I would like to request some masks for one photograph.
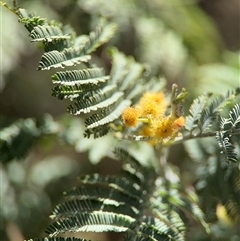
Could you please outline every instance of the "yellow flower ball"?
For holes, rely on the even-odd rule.
[[[146,92],[140,100],[139,107],[139,108],[141,111],[141,116],[144,117],[149,117],[154,118],[160,115],[163,115],[166,109],[166,105],[165,98],[164,94],[161,92],[156,92],[158,93],[152,92]]]
[[[123,111],[122,115],[122,119],[124,123],[127,127],[133,127],[137,126],[138,123],[139,111],[138,109],[132,107],[128,107]]]

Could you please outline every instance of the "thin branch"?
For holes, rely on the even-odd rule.
[[[177,145],[175,144],[180,144],[185,141],[195,139],[200,138],[215,137],[216,135],[216,131],[214,132],[210,132],[202,133],[199,135],[193,135],[183,136],[175,138],[174,142],[170,144],[172,144]],[[235,129],[234,133],[231,134],[233,135],[240,135],[240,129]]]

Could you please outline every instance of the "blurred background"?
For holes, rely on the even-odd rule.
[[[70,116],[66,110],[68,103],[64,101],[60,101],[51,95],[52,82],[50,77],[56,71],[36,71],[43,50],[36,43],[30,43],[30,39],[26,30],[17,20],[17,16],[1,6],[1,39],[0,114],[2,122],[31,117],[40,118],[46,114],[53,125],[51,133],[39,139],[25,158],[10,161],[1,165],[1,203],[0,236],[2,241],[19,241],[39,236],[43,236],[43,232],[49,222],[49,215],[52,208],[61,201],[63,191],[77,185],[77,177],[83,174],[95,172],[104,173],[116,173],[120,165],[103,157],[105,153],[95,156],[101,142],[105,142],[106,150],[111,144],[107,138],[94,144],[90,141],[80,138],[83,131],[83,124],[80,118]],[[221,93],[240,85],[239,67],[240,29],[239,0],[233,0],[111,0],[111,4],[106,0],[41,0],[18,0],[16,4],[50,20],[54,19],[66,24],[72,25],[77,34],[88,34],[95,24],[100,14],[119,25],[117,33],[108,45],[114,45],[126,54],[134,56],[137,61],[146,63],[152,75],[158,75],[166,77],[169,89],[173,83],[177,83],[180,87],[185,87],[191,94],[186,107],[190,104],[192,99],[207,91]],[[94,54],[94,61],[109,71],[110,65],[106,53],[107,46],[103,46]],[[176,147],[170,156],[170,161],[176,164],[176,156],[182,155],[184,160],[184,153],[180,147]],[[97,240],[117,240],[118,236],[111,234],[102,234]],[[62,134],[58,130],[58,122],[62,124],[65,128]],[[86,234],[85,238],[94,238],[93,234]],[[177,165],[182,169],[182,163],[178,161]],[[11,7],[12,1],[5,1]]]

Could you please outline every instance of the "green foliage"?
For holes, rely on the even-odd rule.
[[[142,161],[140,155],[148,150],[139,151],[143,146],[137,141],[150,141],[149,135],[139,135],[139,130],[145,123],[138,128],[126,128],[121,118],[122,112],[129,106],[136,105],[144,92],[161,90],[164,84],[154,74],[158,73],[159,67],[154,63],[152,73],[148,66],[137,62],[133,57],[125,55],[116,48],[108,48],[108,56],[112,63],[108,74],[105,69],[93,63],[94,52],[102,45],[108,42],[113,36],[117,36],[115,24],[109,22],[104,18],[99,18],[95,28],[87,35],[76,36],[75,32],[69,25],[63,26],[60,22],[46,20],[21,8],[12,9],[27,29],[32,42],[41,42],[45,52],[40,59],[38,70],[49,70],[53,68],[68,68],[68,70],[58,71],[52,75],[52,96],[71,102],[67,109],[70,114],[82,117],[85,124],[84,137],[99,138],[101,142],[93,139],[88,140],[90,152],[94,150],[100,157],[109,156],[122,162],[120,174],[112,175],[91,174],[80,177],[78,186],[64,193],[65,201],[55,207],[50,217],[52,222],[45,231],[48,237],[41,239],[37,238],[33,241],[87,241],[84,239],[55,237],[67,232],[124,232],[125,240],[183,241],[194,237],[189,231],[192,223],[201,227],[202,236],[213,238],[219,236],[214,227],[220,217],[216,210],[219,204],[224,207],[233,225],[240,220],[239,162],[240,116],[240,104],[234,102],[239,99],[240,88],[218,97],[207,94],[196,97],[190,107],[182,135],[160,144],[155,148],[149,147],[154,154]],[[17,122],[1,125],[1,141],[2,163],[25,156],[32,144],[41,137],[48,134],[57,134],[63,142],[75,146],[84,141],[75,128],[71,129],[72,118],[67,129],[63,122],[55,122],[48,116],[40,120],[30,118],[17,120]],[[194,41],[193,36],[185,31],[179,34],[190,52],[194,51],[194,60],[205,63],[209,61],[202,52],[217,56],[217,48],[212,42],[211,27],[202,35],[196,20],[188,22],[187,17],[192,18],[193,12],[198,20],[204,18],[194,6],[189,13],[177,0],[184,23],[192,23],[192,35],[196,34],[204,43],[204,52]],[[184,183],[178,169],[165,161],[165,147],[183,142],[191,160],[191,165],[196,167],[194,180],[188,186]],[[133,25],[138,34],[143,30],[143,46],[152,46],[148,41],[154,41],[150,34],[149,26],[154,26],[152,30],[163,33],[167,25],[172,31],[181,31],[167,13],[162,11],[161,23],[166,25],[157,28],[155,18],[149,20],[137,7],[136,13],[145,17],[133,19]],[[176,85],[173,86],[170,117],[182,116],[182,103],[188,95],[185,89],[178,95]],[[102,140],[113,149],[116,144],[111,135],[109,140],[100,138],[112,131],[120,139],[127,139],[126,144],[119,144],[115,151],[115,158],[103,145]],[[154,54],[149,50],[143,57],[149,63],[155,62]],[[91,7],[96,5],[94,0],[82,4],[87,11],[97,11]],[[156,1],[151,1],[154,7],[153,16],[158,15],[157,11],[163,6]],[[100,11],[105,12],[111,5],[101,4]],[[205,142],[193,140],[207,137]],[[156,152],[160,152],[160,158],[155,158]],[[170,4],[162,3],[168,10]],[[133,9],[128,7],[126,11],[132,13]],[[114,12],[112,17],[116,19],[118,13]],[[135,1],[123,1],[127,4],[131,4]],[[147,27],[140,30],[141,23]],[[146,2],[146,8],[152,8]],[[129,21],[130,13],[125,20]],[[226,233],[223,238],[229,238]],[[125,149],[119,147],[124,145]]]
[[[218,143],[220,147],[224,153],[228,161],[232,161],[237,162],[238,160],[238,156],[236,152],[235,153],[235,148],[234,143],[239,141],[240,135],[239,131],[240,129],[240,105],[236,104],[230,111],[229,114],[229,118],[220,118],[220,125],[219,123],[220,129],[221,130],[217,131],[216,136]]]
[[[188,132],[184,138],[189,139],[204,136],[216,136],[217,141],[219,146],[224,153],[227,161],[238,162],[238,154],[235,150],[234,143],[238,144],[237,139],[238,141],[240,137],[239,126],[239,104],[235,104],[235,106],[230,110],[228,110],[229,118],[225,118],[220,115],[226,105],[231,105],[229,104],[234,103],[235,99],[239,99],[239,87],[233,92],[229,92],[224,96],[220,96],[216,98],[209,104],[207,102],[209,95],[201,96],[195,99],[189,109],[190,114],[186,118],[186,123],[185,128]],[[216,131],[217,132],[208,132],[212,126]]]
[[[38,70],[47,70],[51,68],[56,68],[68,66],[72,66],[83,62],[87,62],[92,58],[89,54],[95,50],[101,45],[105,43],[114,33],[115,26],[113,25],[109,26],[104,24],[104,20],[96,27],[95,31],[90,33],[88,37],[85,38],[84,45],[82,42],[78,43],[74,38],[71,42],[64,45],[63,46],[62,42],[60,46],[58,38],[60,41],[65,41],[66,37],[64,31],[62,36],[55,37],[55,32],[42,32],[42,36],[39,37],[35,32],[34,33],[35,29],[30,32],[30,36],[35,36],[37,35],[38,39],[34,41],[44,41],[45,48],[48,52],[43,54],[39,64]],[[73,34],[70,35],[69,30],[68,33],[69,39]],[[51,51],[50,51],[49,42],[51,45]]]
[[[107,134],[110,130],[108,123],[117,123],[123,110],[134,102],[144,91],[143,87],[136,88],[135,81],[140,78],[139,83],[144,84],[149,79],[143,78],[144,66],[135,62],[133,58],[125,56],[115,49],[111,49],[111,56],[113,63],[112,69],[110,75],[105,75],[103,69],[91,66],[88,62],[91,58],[91,53],[111,38],[115,31],[116,27],[114,24],[108,24],[105,19],[100,20],[98,26],[87,36],[80,36],[75,39],[75,32],[70,28],[62,27],[60,23],[52,22],[47,22],[46,20],[29,13],[23,9],[19,9],[15,12],[19,17],[21,24],[22,22],[30,33],[30,37],[32,37],[32,41],[40,41],[44,43],[46,53],[42,55],[39,65],[38,70],[47,70],[51,68],[62,68],[79,64],[85,62],[90,68],[83,68],[79,70],[71,70],[58,72],[52,76],[53,83],[57,84],[52,90],[52,95],[60,99],[70,99],[70,101],[75,101],[74,105],[69,105],[68,111],[72,114],[76,115],[89,112],[94,113],[85,120],[86,127],[85,136],[89,137],[93,134],[94,138],[100,137]]]
[[[103,177],[98,174],[93,174],[84,176],[79,179],[81,184],[80,188],[71,190],[65,194],[68,200],[55,208],[51,217],[55,222],[47,228],[46,233],[52,236],[68,231],[74,232],[81,231],[90,231],[99,232],[108,231],[123,232],[128,230],[140,216],[143,208],[147,205],[147,196],[151,193],[149,189],[153,186],[151,185],[146,185],[146,181],[153,183],[154,177],[154,170],[149,167],[141,166],[134,157],[130,156],[126,151],[119,149],[115,151],[120,158],[124,158],[123,169],[119,176],[107,176]]]
[[[25,157],[30,149],[37,140],[41,137],[47,135],[52,134],[57,132],[58,124],[54,122],[50,115],[45,115],[44,117],[36,119],[34,118],[19,119],[13,122],[5,120],[1,120],[0,123],[1,124],[0,129],[1,133],[0,138],[0,145],[1,159],[2,163],[11,161],[13,159],[19,159]]]
[[[126,240],[131,240],[130,237],[134,237],[138,240],[146,239],[159,240],[184,240],[186,229],[179,210],[184,208],[208,230],[208,226],[204,221],[204,216],[203,214],[189,193],[180,192],[179,187],[175,184],[160,178],[156,180],[157,174],[152,166],[145,166],[141,164],[125,150],[121,149],[116,149],[115,154],[123,164],[121,171],[118,176],[102,176],[98,174],[94,174],[86,175],[80,178],[80,186],[64,193],[66,201],[56,206],[52,213],[51,218],[54,222],[45,230],[50,238],[65,232],[104,232],[108,231],[121,232],[126,232]],[[146,210],[155,216],[145,216]],[[156,188],[154,184],[155,180],[158,185]]]
[[[50,238],[37,238],[29,240],[30,241],[89,241],[85,239],[75,238],[74,237],[72,238],[68,237],[70,238],[57,237],[54,237]]]

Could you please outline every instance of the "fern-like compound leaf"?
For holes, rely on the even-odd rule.
[[[100,82],[104,82],[108,80],[109,78],[109,76],[105,76],[104,70],[101,68],[89,68],[91,69],[75,70],[62,72],[58,72],[52,76],[52,79],[54,84],[68,85],[77,85],[75,84],[82,85],[93,84],[97,84]]]
[[[75,114],[80,114],[81,112],[84,113],[88,113],[92,111],[97,111],[98,109],[102,109],[107,107],[113,104],[119,100],[123,95],[123,92],[115,92],[110,98],[103,100],[104,101],[98,103],[94,105],[92,103],[92,105],[86,100],[85,102],[83,101],[77,103],[79,104],[76,104],[78,108]],[[90,99],[93,100],[95,100],[94,97]],[[84,102],[86,105],[86,107],[82,107],[84,106]],[[80,108],[80,103],[82,104]]]
[[[128,60],[126,56],[122,53],[117,50],[118,49],[112,48],[109,51],[111,57],[113,64],[112,62],[112,67],[110,75],[111,77],[111,82],[115,84],[121,84],[123,80],[127,73],[126,67],[127,69],[128,67]]]
[[[137,102],[142,94],[145,90],[143,86],[146,81],[143,75],[145,69],[144,65],[138,63],[131,57],[127,57],[115,49],[110,50],[113,63],[112,69],[109,76],[105,74],[103,68],[85,68],[78,70],[64,71],[60,71],[52,76],[54,86],[52,90],[52,95],[60,99],[68,99],[76,102],[68,107],[68,111],[72,114],[76,115],[81,114],[87,114],[91,112],[95,112],[85,120],[86,125],[85,136],[88,137],[92,135],[96,138],[107,134],[111,129],[109,124],[119,122],[123,110],[127,107]],[[91,58],[90,54],[100,46],[108,41],[114,34],[116,30],[116,25],[112,23],[108,23],[105,19],[100,19],[95,29],[88,35],[83,35],[76,37],[76,33],[70,27],[60,25],[62,24],[55,21],[47,22],[47,19],[41,19],[34,14],[32,14],[20,8],[16,13],[29,32],[33,42],[43,42],[45,52],[40,59],[38,70],[48,70],[52,68],[63,68],[89,62]],[[138,80],[138,85],[135,84]]]
[[[124,160],[124,163],[123,163],[121,175],[125,177],[135,183],[142,186],[143,190],[144,191],[148,187],[144,185],[149,185],[156,178],[155,174],[155,170],[151,169],[147,166],[145,166],[138,161],[124,149],[120,148],[116,148],[114,152],[117,158],[121,159],[119,160]],[[145,180],[148,180],[148,183],[146,184]],[[152,183],[151,186],[154,187],[154,183]],[[151,173],[151,176],[147,175]]]
[[[79,47],[81,46],[80,43],[78,45],[74,43],[76,43],[76,34],[74,30],[68,25],[65,25],[63,26],[58,23],[54,22],[50,22],[50,23],[49,27],[58,28],[60,32],[57,36],[55,32],[51,32],[52,35],[48,36],[47,34],[47,38],[43,38],[46,36],[42,36],[42,39],[39,39],[39,41],[42,41],[44,45],[44,50],[47,52],[54,51],[52,50],[62,51],[73,46]],[[45,26],[46,28],[49,26]],[[35,30],[36,26],[34,29]],[[31,33],[32,34],[33,30]],[[42,35],[38,36],[39,37]]]
[[[116,201],[118,200],[107,199],[99,200],[101,199],[95,200],[83,200],[73,199],[65,202],[59,205],[53,210],[53,214],[50,217],[53,219],[62,219],[70,217],[72,217],[80,215],[84,213],[95,212],[100,210],[104,212],[110,212],[118,214],[128,215],[132,217],[135,217],[138,212],[137,209],[131,208],[127,203]]]
[[[51,42],[57,40],[70,39],[71,37],[70,35],[64,34],[60,27],[58,26],[51,26],[47,25],[42,26],[40,25],[35,27],[34,28],[32,32],[31,30],[30,37],[33,39],[30,41],[35,42],[44,42],[42,41]]]
[[[103,82],[101,82],[97,85],[93,84],[85,85],[64,86],[60,85],[59,86],[55,86],[52,90],[52,95],[60,99],[68,99],[72,100],[82,98],[80,97],[85,97],[85,95],[91,95],[89,94],[98,92],[99,88],[103,88],[106,84]]]
[[[118,177],[120,178],[113,176],[109,176],[103,177],[97,174],[93,174],[95,175],[91,175],[83,176],[80,181],[85,184],[91,185],[96,184],[101,185],[108,186],[112,188],[120,191],[128,195],[133,198],[137,199],[137,200],[141,199],[142,191],[140,188],[141,187],[137,184],[133,185],[128,185],[131,183],[130,182],[127,178],[123,177]],[[140,193],[140,197],[139,195]]]
[[[123,92],[116,92],[116,85],[108,85],[96,93],[90,92],[86,93],[79,98],[80,97],[78,97],[76,102],[68,107],[68,110],[71,114],[78,115],[82,113],[88,113],[92,111],[96,111],[103,108],[107,107],[112,104],[118,100],[114,94],[118,93],[117,96],[121,97],[122,93]]]
[[[127,231],[126,235],[124,240],[128,241],[135,240],[142,241],[146,240],[157,241],[183,241],[185,240],[184,236],[179,235],[179,233],[175,230],[173,225],[168,225],[163,221],[157,218],[146,216],[144,216],[141,223],[137,229],[133,231],[134,230],[131,230]]]
[[[109,212],[97,211],[93,211],[95,212],[84,213],[77,215],[73,217],[62,219],[52,224],[46,229],[46,233],[51,237],[55,236],[62,233],[69,232],[107,232],[111,231],[116,232],[125,232],[128,228],[135,220],[131,217],[127,215],[118,214]]]
[[[38,26],[42,26],[46,24],[47,24],[47,22],[45,18],[41,18],[35,15],[37,14],[29,12],[27,10],[20,8],[18,8],[16,12],[19,18],[19,22],[23,23],[26,28],[29,32],[30,33],[34,28],[34,27]]]
[[[96,50],[98,47],[109,41],[109,39],[111,39],[114,34],[116,30],[116,24],[111,23],[107,23],[105,19],[100,19],[99,23],[95,29],[94,31],[90,32],[89,36],[89,40],[86,42],[85,47],[86,53],[89,54]]]
[[[96,174],[85,175],[79,179],[81,186],[73,189],[65,193],[66,201],[56,206],[51,216],[53,223],[46,229],[46,233],[51,237],[52,237],[65,232],[105,232],[109,231],[120,232],[124,232],[130,229],[134,230],[137,224],[139,224],[139,217],[142,215],[143,209],[147,207],[147,200],[148,196],[151,192],[153,185],[146,185],[146,182],[151,174],[153,181],[155,177],[154,170],[150,167],[142,166],[137,160],[126,151],[122,149],[117,149],[115,152],[117,156],[123,163],[124,167],[120,176],[103,176]],[[125,175],[128,171],[131,175]],[[152,222],[152,231],[154,228]],[[136,179],[132,177],[136,175]]]
[[[236,162],[238,160],[237,155],[236,151],[235,153],[235,148],[230,141],[229,137],[224,137],[224,136],[223,132],[219,131],[216,134],[216,138],[218,142],[218,144],[222,151],[222,153],[224,153],[226,157],[227,161],[231,161]]]
[[[152,239],[158,241],[167,240],[165,241],[171,240],[184,241],[183,237],[180,238],[178,234],[169,226],[168,226],[162,221],[156,218],[150,217],[145,217],[144,216],[143,221],[138,230],[141,234],[144,238],[144,236]]]
[[[92,134],[94,138],[98,138],[104,136],[109,133],[109,132],[111,129],[110,125],[108,124],[104,125],[102,125],[95,128],[85,130],[84,135],[84,137],[90,138],[90,137]]]
[[[75,47],[71,47],[60,52],[56,50],[51,51],[43,54],[39,63],[38,71],[39,70],[48,70],[51,68],[63,68],[67,66],[73,66],[79,64],[83,62],[88,62],[92,56],[85,54],[85,50],[82,48]]]
[[[133,99],[138,95],[143,93],[145,91],[141,88],[142,86],[140,85],[144,82],[141,78],[145,69],[143,65],[135,62],[133,58],[127,57],[124,54],[113,48],[110,51],[113,63],[110,75],[111,83],[117,84],[119,86],[119,90],[124,91],[126,98]],[[138,83],[136,86],[136,81],[138,81]]]
[[[32,42],[39,42],[39,41],[43,42],[45,51],[47,52],[55,50],[62,51],[66,48],[68,48],[72,46],[74,42],[75,36],[76,35],[72,28],[69,26],[63,26],[59,23],[55,21],[47,22],[46,18],[41,18],[32,13],[29,12],[24,9],[19,8],[16,12],[19,18],[19,22],[23,23],[26,28],[29,32],[32,39]]]
[[[36,238],[28,240],[29,241],[92,241],[90,240],[84,239],[72,237],[66,237],[68,238],[60,237],[46,237],[44,238]]]
[[[42,136],[54,133],[57,131],[57,125],[48,114],[39,119],[32,118],[20,119],[14,122],[10,122],[2,120],[0,122],[0,133],[1,131],[0,140],[0,144],[1,162],[8,162],[14,159],[19,159],[25,157],[29,150],[36,141]]]
[[[175,235],[176,240],[185,240],[186,227],[180,215],[180,213],[187,211],[187,214],[201,224],[208,233],[210,232],[208,224],[206,223],[204,215],[197,202],[197,196],[192,192],[189,193],[180,189],[180,186],[176,182],[177,177],[175,175],[175,182],[170,180],[160,178],[156,181],[157,185],[156,191],[151,199],[151,209],[157,218],[164,222],[168,227],[171,226],[173,231]],[[170,169],[167,171],[171,172]]]
[[[105,108],[102,110],[100,114],[95,114],[88,118],[87,117],[85,124],[86,122],[87,129],[91,129],[107,124],[112,122],[120,118],[121,115],[123,110],[131,104],[131,101],[129,100],[123,100],[118,104],[120,105],[112,105],[111,107]]]
[[[228,103],[231,98],[233,98],[233,93],[229,91],[226,95],[220,96],[213,101],[212,101],[210,105],[205,107],[202,112],[201,115],[201,116],[198,121],[198,126],[200,130],[201,133],[208,131],[211,126],[212,126],[214,120],[215,121],[217,117],[217,116],[224,106]]]
[[[216,97],[209,105],[207,102],[209,95],[204,95],[199,97],[195,99],[190,107],[190,113],[191,114],[186,117],[185,125],[185,129],[189,131],[190,135],[197,136],[201,136],[201,134],[206,133],[214,124],[215,126],[216,121],[219,116],[220,113],[227,104],[233,101],[235,96],[239,95],[239,91],[237,88],[235,92],[231,91],[227,92],[227,94],[225,95],[220,96]],[[236,118],[236,113],[235,116]]]
[[[161,222],[157,222],[158,224],[158,228],[159,230],[163,229],[162,232],[166,232],[165,231],[167,228],[171,234],[172,239],[173,237],[177,240],[185,241],[184,240],[186,229],[186,228],[183,221],[180,216],[178,211],[177,210],[177,204],[174,208],[174,204],[171,209],[167,203],[169,200],[163,198],[163,200],[152,199],[151,206],[152,204],[152,211],[155,215],[158,218],[155,220],[161,220]],[[171,203],[170,206],[172,205]]]
[[[139,212],[139,205],[140,207],[142,201],[141,199],[137,199],[134,197],[129,196],[128,193],[123,192],[120,188],[113,188],[112,185],[108,184],[106,185],[102,185],[100,189],[98,183],[95,184],[97,185],[91,185],[81,186],[78,188],[74,188],[69,191],[65,193],[66,200],[85,200],[92,201],[92,200],[101,202],[102,203],[106,206],[108,204],[114,205],[116,206],[125,204],[126,205],[133,211],[134,211],[135,215]]]
[[[236,104],[229,113],[229,120],[231,123],[232,127],[230,128],[235,129],[236,129],[240,127],[239,124],[240,126],[240,104]]]
[[[186,130],[192,132],[197,125],[196,123],[199,118],[200,118],[203,108],[204,108],[207,101],[208,96],[206,95],[202,95],[195,99],[194,99],[192,104],[191,105],[189,111],[190,113],[191,114],[186,117],[185,126]]]
[[[219,131],[216,132],[216,138],[218,142],[218,144],[223,154],[224,153],[225,154],[227,161],[237,162],[238,160],[238,154],[236,151],[234,144],[234,140],[239,140],[240,138],[240,104],[236,104],[230,111],[229,114],[229,118],[220,118]]]

